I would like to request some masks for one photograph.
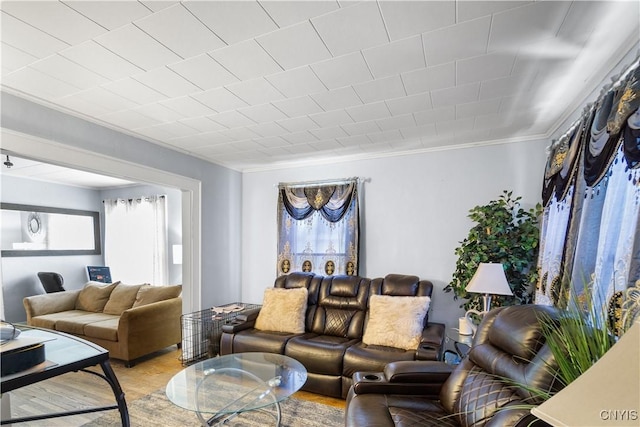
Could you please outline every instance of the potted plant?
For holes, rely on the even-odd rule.
[[[502,264],[505,270],[505,275],[514,295],[512,297],[496,296],[492,301],[495,306],[531,303],[532,299],[532,290],[537,280],[537,263],[539,235],[538,219],[542,210],[540,203],[530,210],[523,209],[520,204],[521,197],[513,197],[511,192],[504,191],[501,196],[485,205],[471,208],[468,217],[477,223],[455,251],[458,258],[452,280],[444,289],[445,292],[454,292],[454,299],[463,298],[468,300],[460,306],[466,309],[482,309],[482,296],[478,294],[468,294],[465,289],[480,263],[489,262]]]

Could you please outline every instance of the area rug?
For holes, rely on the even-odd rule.
[[[132,402],[128,402],[129,415],[132,427],[152,426],[175,427],[200,426],[196,413],[181,408],[173,404],[168,400],[163,388]],[[282,418],[281,427],[336,427],[344,425],[344,413],[342,409],[304,400],[293,398],[289,398],[281,403]],[[263,411],[251,411],[240,415],[224,425],[238,427],[260,427],[274,425],[275,421],[271,415]],[[83,426],[89,427],[121,426],[120,418],[118,411],[112,411]]]

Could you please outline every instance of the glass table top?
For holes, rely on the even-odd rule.
[[[170,401],[183,408],[198,412],[214,414],[235,413],[258,409],[282,401],[300,389],[307,379],[306,369],[299,361],[283,355],[267,353],[238,353],[205,360],[190,366],[176,374],[166,385],[166,394]]]

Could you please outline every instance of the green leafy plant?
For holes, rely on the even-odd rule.
[[[536,264],[538,252],[539,234],[538,218],[542,210],[540,203],[530,210],[523,209],[520,204],[521,197],[513,197],[512,192],[504,191],[499,198],[483,206],[476,206],[469,211],[469,218],[477,223],[455,251],[458,258],[452,281],[444,288],[444,292],[454,292],[454,299],[463,298],[468,300],[460,306],[466,309],[482,309],[482,294],[468,294],[465,289],[480,263],[490,262],[503,264],[506,277],[514,295],[513,297],[493,296],[492,306],[523,304],[532,302],[532,291],[538,278]]]

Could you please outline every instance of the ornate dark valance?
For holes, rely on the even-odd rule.
[[[319,211],[323,218],[330,222],[335,222],[340,221],[348,210],[352,201],[357,195],[357,180],[353,180],[337,185],[324,185],[304,187],[280,185],[280,190],[281,196],[285,208],[291,217],[297,220],[301,220],[307,218],[315,211]]]

